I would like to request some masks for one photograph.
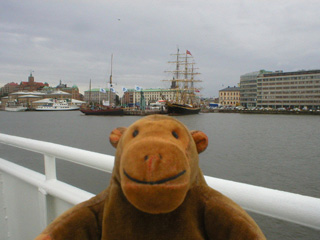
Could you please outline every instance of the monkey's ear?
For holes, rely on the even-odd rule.
[[[109,140],[111,144],[114,148],[116,148],[121,137],[126,130],[128,128],[124,127],[119,127],[115,129],[111,132],[109,136]]]
[[[195,130],[189,132],[191,133],[191,134],[196,145],[196,146],[198,153],[205,151],[208,145],[208,138],[206,134],[201,131]]]

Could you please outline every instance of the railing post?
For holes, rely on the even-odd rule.
[[[48,215],[51,208],[50,203],[48,206],[48,194],[44,189],[40,188],[39,189],[39,198],[40,216],[41,226],[43,230],[46,226],[47,226],[49,222]],[[44,154],[45,173],[46,181],[52,180],[56,180],[56,160],[55,156]]]
[[[56,160],[54,156],[44,155],[45,171],[46,180],[55,180],[56,178]]]
[[[2,230],[0,232],[0,239],[9,239],[11,234],[10,235],[9,228],[8,218],[7,211],[7,204],[8,204],[5,200],[5,194],[4,179],[2,171],[0,171],[0,217],[0,225]]]
[[[47,197],[48,197],[47,193],[44,189],[40,188],[38,189],[39,207],[40,221],[40,225],[41,229],[45,229],[48,224],[48,206]]]

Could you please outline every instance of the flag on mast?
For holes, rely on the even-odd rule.
[[[186,54],[192,55],[190,51],[188,50],[186,50]]]
[[[135,86],[135,91],[142,91],[142,88],[139,86]]]

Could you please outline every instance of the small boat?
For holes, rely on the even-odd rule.
[[[5,107],[5,111],[16,112],[26,111],[27,109],[27,107],[23,106],[24,105],[18,103],[15,101],[10,101],[9,103],[8,101]]]
[[[73,104],[69,104],[66,100],[56,100],[53,102],[51,102],[44,105],[41,105],[35,108],[36,111],[66,111],[79,110],[79,106]]]
[[[196,80],[194,77],[200,73],[194,71],[194,67],[195,63],[191,54],[187,49],[186,52],[181,54],[178,49],[176,54],[172,54],[176,56],[176,60],[168,62],[175,64],[175,70],[171,71],[165,71],[172,74],[173,78],[167,81],[171,81],[171,88],[175,93],[175,99],[167,102],[168,115],[182,115],[197,114],[201,111],[199,97],[195,94],[200,92],[199,88],[195,88],[195,83],[202,81],[200,80]]]

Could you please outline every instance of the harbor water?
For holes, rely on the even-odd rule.
[[[222,113],[208,113],[204,114],[174,117],[181,121],[191,130],[201,130],[209,136],[209,145],[207,150],[200,154],[200,165],[205,175],[305,195],[320,198],[320,117],[305,115],[277,115]],[[80,111],[60,112],[8,112],[0,111],[0,132],[7,134],[56,143],[82,149],[111,155],[115,155],[115,150],[110,144],[108,139],[110,131],[119,126],[127,126],[142,117],[139,116],[85,116]],[[96,194],[107,187],[110,176],[106,173],[58,160],[57,165],[57,176],[61,180]],[[250,213],[260,226],[268,239],[296,239],[319,240],[320,232],[306,227]],[[35,153],[0,144],[0,157],[40,172],[44,172],[43,156]]]

